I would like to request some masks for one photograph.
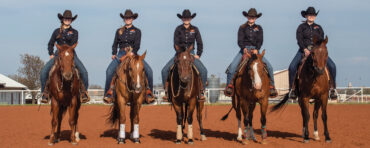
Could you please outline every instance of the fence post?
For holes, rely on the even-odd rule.
[[[364,102],[363,98],[364,90],[363,92],[363,87],[361,87],[361,99],[363,104]]]
[[[21,105],[24,105],[24,90],[22,90],[21,93]]]

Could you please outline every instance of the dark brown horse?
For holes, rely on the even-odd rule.
[[[232,107],[226,115],[221,120],[226,120],[233,107],[236,112],[236,116],[238,120],[238,135],[237,140],[242,142],[241,113],[242,111],[244,118],[244,124],[246,137],[246,141],[242,141],[246,144],[250,140],[257,141],[254,135],[253,126],[252,127],[253,112],[255,108],[257,101],[261,106],[261,122],[262,144],[266,144],[267,133],[266,130],[266,114],[268,106],[268,98],[270,94],[269,88],[270,84],[269,78],[262,59],[265,53],[264,49],[261,54],[252,54],[246,53],[248,58],[243,61],[240,69],[235,80],[234,87],[236,91],[232,98]]]
[[[329,135],[327,123],[327,109],[329,86],[329,81],[328,74],[326,74],[326,66],[328,55],[328,53],[326,45],[328,41],[328,37],[326,37],[324,41],[314,42],[316,44],[313,48],[309,57],[305,61],[303,66],[301,72],[298,73],[297,87],[299,100],[298,100],[301,110],[303,121],[303,134],[304,142],[307,143],[309,142],[309,137],[308,124],[310,117],[309,111],[309,107],[310,99],[314,99],[314,109],[313,113],[314,127],[314,139],[319,141],[319,137],[317,127],[317,121],[319,109],[322,108],[322,118],[324,125],[324,133],[326,142],[331,142],[331,139]],[[289,98],[288,93],[284,98],[284,99],[272,108],[272,112],[278,110],[283,107]]]
[[[51,123],[52,127],[50,138],[49,145],[52,145],[60,140],[60,130],[61,126],[62,118],[67,109],[69,110],[69,123],[71,130],[71,134],[70,139],[72,144],[76,144],[79,140],[79,133],[77,130],[77,126],[79,114],[78,112],[80,108],[81,104],[79,96],[80,84],[78,72],[74,65],[74,49],[77,45],[77,43],[72,46],[64,45],[61,46],[57,44],[55,45],[58,49],[58,56],[55,57],[55,62],[50,74],[50,85],[48,88],[51,95],[51,109],[52,119]]]
[[[134,55],[125,57],[117,69],[117,74],[116,89],[117,97],[114,101],[109,118],[108,118],[112,125],[119,124],[119,131],[117,140],[119,144],[124,143],[126,138],[125,131],[125,126],[126,118],[125,114],[126,106],[129,102],[130,106],[131,132],[130,138],[136,143],[140,143],[139,125],[139,112],[142,104],[145,99],[145,86],[146,76],[144,70],[144,63],[143,61],[146,55],[146,51],[142,56]],[[130,53],[126,54],[130,55]]]
[[[175,46],[177,53],[175,59],[175,63],[174,67],[170,72],[169,84],[168,91],[169,96],[172,103],[176,112],[177,122],[177,129],[176,144],[180,144],[183,138],[183,128],[184,130],[186,121],[187,121],[188,125],[188,133],[187,131],[188,144],[193,144],[193,125],[192,127],[193,119],[193,113],[196,107],[197,111],[197,117],[200,129],[201,139],[202,141],[206,140],[206,135],[205,137],[202,121],[202,112],[204,105],[204,101],[197,101],[197,97],[199,97],[201,92],[201,86],[200,77],[193,65],[194,57],[189,53],[193,49],[193,45],[184,51],[178,46]]]

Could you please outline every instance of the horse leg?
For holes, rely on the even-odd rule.
[[[260,106],[261,104],[260,108],[261,107],[261,126],[262,142],[260,143],[264,144],[267,144],[267,140],[266,142],[267,137],[266,122],[266,115],[268,107],[268,97],[267,97],[261,102]]]
[[[309,109],[309,98],[300,98],[300,99],[299,103],[300,101],[301,112],[303,120],[303,135],[304,141],[302,142],[307,143],[309,142],[309,138],[308,123],[310,118]]]
[[[241,105],[241,109],[243,113],[244,119],[243,121],[245,130],[244,131],[244,132],[246,136],[246,140],[242,142],[244,143],[242,144],[246,144],[250,143],[247,141],[249,140],[248,137],[249,131],[248,133],[249,125],[249,120],[248,116],[249,112],[249,108],[248,110],[249,107],[247,103],[244,98],[240,98],[241,102],[240,100]]]
[[[317,122],[319,110],[321,106],[321,102],[320,101],[316,101],[314,107],[313,115],[314,127],[314,133],[313,131],[314,140],[318,141],[319,140],[320,140],[317,127]]]
[[[134,143],[140,144],[138,143],[140,143],[140,139],[138,138],[140,138],[139,127],[139,112],[141,107],[142,101],[143,99],[144,101],[144,97],[143,97],[139,99],[138,100],[138,101],[132,105],[134,118],[133,117],[132,123],[134,124],[130,126],[133,127],[132,136]]]
[[[173,101],[173,103],[174,109],[176,113],[177,129],[176,138],[176,142],[174,143],[179,144],[181,144],[181,141],[183,137],[182,127],[183,121],[183,114],[182,103],[178,103],[175,101]]]
[[[192,144],[194,143],[193,138],[193,125],[192,127],[193,119],[193,113],[196,105],[197,99],[198,98],[194,97],[189,100],[188,109],[187,117],[188,127],[187,138],[188,136],[188,144]]]
[[[119,115],[120,116],[119,119],[119,130],[117,140],[118,144],[124,144],[125,142],[125,134],[126,136],[125,130],[125,126],[126,118],[125,114],[126,104],[126,100],[121,96],[120,92],[116,91],[118,92],[117,95],[117,104],[120,112]]]
[[[55,135],[56,139],[55,137],[55,142],[59,142],[60,140],[60,135],[61,137],[60,133],[62,120],[63,114],[63,112],[60,108],[59,110],[58,117],[57,132],[56,137]]]
[[[203,101],[201,102],[197,101],[197,118],[199,125],[200,129],[201,141],[203,141],[207,140],[207,139],[204,132],[202,121],[202,111],[204,107],[204,103]]]
[[[52,114],[51,127],[52,125],[50,139],[49,138],[49,143],[47,144],[52,145],[55,143],[55,130],[57,126],[58,122],[59,106],[54,97],[52,97],[51,106]]]
[[[233,102],[233,106],[236,112],[236,116],[238,121],[238,134],[237,141],[241,142],[242,140],[242,134],[241,119],[241,112],[240,103],[236,103],[234,104]],[[235,97],[235,102],[239,102],[239,99],[237,95],[233,96]]]
[[[323,95],[322,98],[322,118],[324,126],[324,130],[325,140],[328,144],[329,143],[331,142],[331,137],[330,139],[327,123],[327,109],[328,95]]]
[[[257,141],[255,137],[253,128],[252,124],[253,114],[254,108],[255,110],[256,103],[252,102],[249,102],[249,108],[248,113],[249,111],[248,115],[249,127],[249,137],[246,138],[253,140],[254,142],[258,142]]]
[[[71,137],[70,135],[71,142],[74,146],[75,145],[78,143],[76,139],[76,128],[77,122],[76,118],[77,102],[77,96],[74,96],[71,101],[71,105],[67,108],[69,108],[69,123],[71,130]]]

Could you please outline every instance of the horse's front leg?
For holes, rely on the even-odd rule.
[[[56,98],[52,97],[51,106],[52,113],[51,128],[52,126],[51,131],[51,133],[48,145],[52,145],[56,142],[55,139],[55,132],[57,131],[55,131],[58,124],[58,119],[59,109],[58,102],[54,99]]]
[[[176,101],[173,101],[173,106],[176,113],[177,130],[176,135],[176,142],[174,143],[179,144],[181,144],[181,140],[183,139],[182,126],[183,116],[182,105],[181,101],[180,103]],[[175,100],[174,98],[173,100]]]
[[[240,98],[240,106],[243,114],[244,120],[243,120],[245,131],[244,129],[245,135],[248,135],[249,124],[249,120],[248,116],[249,112],[249,106],[247,100],[246,102],[246,98]],[[245,141],[243,141],[243,144],[248,144],[249,142],[247,137]]]
[[[301,110],[301,112],[303,120],[303,130],[302,128],[303,133],[304,143],[309,143],[309,138],[308,123],[310,118],[309,109],[309,98],[298,98],[300,99],[299,102]]]
[[[234,95],[233,98],[233,107],[236,112],[236,116],[238,123],[238,132],[237,141],[242,142],[242,133],[241,118],[241,114],[240,101],[238,96],[236,95]]]
[[[125,130],[125,126],[126,118],[125,113],[126,105],[126,101],[124,97],[123,98],[119,91],[117,91],[117,103],[119,110],[119,130],[117,140],[119,145],[120,144],[124,144],[125,142],[126,135]]]
[[[73,96],[71,101],[71,105],[69,107],[69,123],[71,130],[71,136],[70,134],[71,143],[74,145],[76,145],[78,142],[76,135],[77,119],[77,115],[78,117],[77,112],[77,96]]]
[[[253,140],[254,142],[258,142],[257,141],[254,134],[253,126],[252,122],[253,118],[253,112],[255,108],[256,104],[255,102],[250,102],[248,103],[249,105],[248,115],[249,127],[249,134],[246,135],[247,139]]]
[[[327,123],[327,109],[328,95],[322,95],[322,99],[321,97],[322,103],[322,118],[324,126],[324,130],[325,140],[327,143],[331,143],[331,137],[330,139]]]
[[[202,101],[197,101],[197,118],[199,125],[200,129],[201,141],[203,141],[207,140],[207,139],[204,132],[202,120],[202,113],[204,106],[204,102]]]
[[[141,95],[136,101],[132,101],[135,103],[132,103],[131,108],[131,113],[130,113],[132,117],[131,118],[131,128],[132,126],[131,135],[133,142],[139,144],[140,142],[139,122],[139,112],[141,108],[141,106],[145,96],[143,95]]]
[[[193,138],[193,125],[192,127],[193,119],[193,114],[196,104],[197,99],[194,97],[189,100],[188,111],[187,115],[188,131],[187,135],[188,139],[188,144],[192,144],[194,143]]]
[[[313,131],[314,140],[316,140],[316,141],[320,140],[317,127],[317,122],[320,106],[321,108],[321,101],[316,101],[314,107],[313,115],[314,127],[314,133]]]
[[[268,107],[268,97],[266,97],[261,103],[261,126],[262,142],[260,143],[265,144],[267,144],[267,140],[266,142],[267,136],[266,121],[267,121],[266,119],[266,115]]]

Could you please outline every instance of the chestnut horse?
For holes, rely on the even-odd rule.
[[[298,73],[298,78],[296,87],[298,91],[298,100],[301,110],[303,121],[303,133],[304,143],[309,143],[309,137],[308,124],[310,117],[309,111],[309,107],[310,99],[314,99],[314,108],[313,115],[314,127],[314,131],[313,135],[315,140],[320,140],[318,133],[317,126],[317,121],[319,109],[322,108],[322,118],[324,126],[324,134],[327,143],[331,142],[331,139],[329,135],[327,123],[327,108],[329,88],[329,80],[326,68],[328,53],[326,45],[328,42],[328,37],[323,41],[316,42],[314,38],[315,45],[312,50],[310,55],[304,63],[301,72]],[[275,111],[281,109],[287,101],[289,99],[289,95],[287,94],[282,101],[273,107],[271,111]]]
[[[170,72],[168,91],[167,91],[176,113],[177,121],[177,129],[176,144],[181,144],[183,137],[183,130],[187,120],[188,126],[188,133],[187,131],[188,144],[193,144],[193,128],[192,124],[193,120],[193,113],[196,106],[197,112],[197,117],[200,129],[201,139],[202,141],[206,140],[202,122],[202,112],[204,105],[204,101],[197,101],[197,97],[199,97],[201,92],[201,84],[200,77],[196,70],[194,64],[193,66],[194,58],[190,52],[193,48],[193,45],[184,51],[178,46],[176,44],[175,48],[177,53],[175,59],[175,64],[173,68]]]
[[[74,65],[74,48],[78,45],[76,44],[69,46],[65,44],[61,46],[56,44],[58,51],[58,56],[55,57],[55,62],[53,67],[50,73],[50,83],[48,88],[51,95],[51,109],[52,119],[51,123],[52,127],[50,138],[49,145],[59,142],[60,138],[60,131],[62,119],[65,112],[69,109],[69,123],[72,133],[71,131],[70,139],[72,144],[76,144],[79,140],[79,134],[77,130],[77,126],[79,114],[78,112],[80,108],[81,104],[79,96],[80,84],[78,72]]]
[[[264,49],[261,54],[252,54],[246,53],[247,58],[243,61],[242,60],[241,68],[237,74],[234,85],[236,89],[235,93],[232,98],[232,107],[226,115],[221,120],[226,120],[233,107],[236,112],[236,116],[238,121],[238,134],[237,141],[242,142],[241,114],[243,111],[244,120],[244,124],[246,137],[246,141],[243,141],[244,144],[247,144],[249,140],[257,141],[254,135],[253,126],[252,127],[253,112],[255,108],[257,101],[261,106],[261,122],[262,144],[266,144],[267,133],[266,130],[266,114],[268,106],[268,98],[270,94],[269,88],[270,84],[268,73],[262,60],[265,53]]]
[[[139,112],[142,104],[146,97],[145,92],[145,81],[147,80],[144,69],[144,63],[143,61],[146,55],[146,51],[142,56],[134,55],[130,55],[130,53],[123,59],[116,72],[118,77],[116,83],[116,92],[117,96],[114,100],[110,115],[108,119],[112,125],[119,124],[119,131],[117,140],[119,144],[124,144],[126,136],[125,133],[125,126],[126,118],[125,114],[126,106],[129,102],[130,106],[131,132],[130,138],[136,143],[140,143],[139,124]]]

